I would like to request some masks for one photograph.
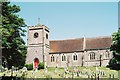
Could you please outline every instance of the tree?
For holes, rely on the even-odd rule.
[[[110,60],[109,65],[112,69],[120,69],[120,27],[117,32],[113,33],[112,38],[113,42],[110,49],[113,53],[113,58]]]
[[[7,65],[10,69],[12,65],[13,66],[20,66],[24,65],[25,61],[26,53],[26,48],[25,43],[21,36],[25,36],[26,29],[25,31],[24,28],[25,26],[26,28],[26,25],[23,18],[20,18],[18,14],[15,13],[18,13],[20,11],[20,7],[15,5],[11,5],[10,2],[3,2],[2,5],[2,16],[1,14],[2,20],[2,27],[0,27],[0,35],[2,35],[2,59],[3,57],[2,61],[4,66],[4,61],[8,62],[7,63]]]

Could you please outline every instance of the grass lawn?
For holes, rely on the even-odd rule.
[[[43,69],[37,70],[33,70],[35,71],[31,70],[27,71],[25,76],[23,77],[28,78],[52,78],[50,77],[55,78],[63,78],[65,77],[70,78],[74,77],[75,78],[87,78],[92,76],[93,78],[96,74],[96,77],[99,73],[99,77],[102,78],[109,78],[111,75],[112,79],[114,76],[114,78],[118,78],[118,71],[114,70],[110,70],[109,68],[103,67],[96,67],[98,68],[94,67],[77,67],[73,69],[74,68],[70,67],[68,69],[68,73],[65,74],[65,69],[63,68],[56,68],[51,67],[47,68],[47,70]],[[22,75],[22,70],[17,71],[19,72],[15,72],[14,71],[13,76],[16,76],[16,73],[18,77],[21,77]],[[9,76],[11,75],[10,71],[6,71],[2,73],[0,73],[0,76],[5,74],[5,76]],[[80,71],[79,76],[77,76],[77,72]]]

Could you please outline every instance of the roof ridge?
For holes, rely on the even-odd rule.
[[[85,37],[86,39],[90,39],[103,38],[111,38],[113,36],[98,36],[96,37]],[[67,39],[55,40],[49,40],[52,41],[64,41],[71,40],[75,40],[84,39],[84,37],[80,37],[82,38],[75,38]]]
[[[73,38],[69,39],[57,40],[49,40],[52,41],[65,41],[70,40],[74,40],[85,39],[83,37],[81,38]]]
[[[101,38],[111,38],[113,36],[98,36],[96,37],[88,37],[88,39],[92,39]],[[87,37],[86,36],[86,38],[87,38]]]

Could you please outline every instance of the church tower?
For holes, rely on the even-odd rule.
[[[47,57],[49,53],[49,38],[48,40],[49,36],[49,28],[44,25],[37,25],[35,26],[29,27],[28,30],[28,46],[27,50],[26,63],[27,64],[33,63],[33,67],[36,68],[38,67],[39,62],[44,62],[45,66],[47,65],[46,62]]]

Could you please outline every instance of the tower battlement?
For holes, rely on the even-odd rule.
[[[28,26],[29,31],[30,30],[35,29],[39,29],[39,28],[43,29],[43,28],[49,31],[49,28],[47,26],[38,24],[39,25],[32,26]]]

